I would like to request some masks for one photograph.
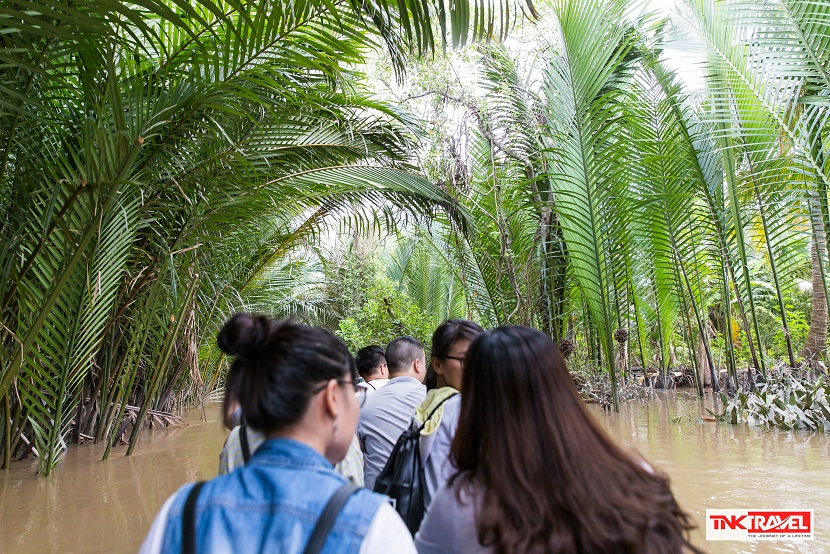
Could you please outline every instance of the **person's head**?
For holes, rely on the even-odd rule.
[[[430,391],[447,385],[443,381],[443,376],[440,376],[441,380],[439,383],[439,377],[431,363],[427,367],[426,376],[424,381],[427,391]]]
[[[369,381],[388,377],[388,370],[384,350],[379,346],[375,345],[371,345],[360,349],[357,353],[355,360],[357,370],[360,375],[365,381]]]
[[[452,460],[459,471],[450,480],[483,491],[476,522],[480,543],[496,547],[495,552],[531,552],[552,551],[575,552],[680,552],[684,547],[692,550],[686,537],[693,524],[677,504],[666,477],[614,443],[592,418],[570,379],[566,365],[554,342],[540,331],[521,326],[508,326],[486,331],[473,340],[466,354],[459,422],[451,448]]]
[[[359,415],[359,403],[354,390],[355,367],[353,358],[344,343],[327,330],[286,321],[276,321],[266,316],[237,313],[229,319],[218,333],[217,343],[224,352],[235,357],[226,380],[226,391],[233,391],[233,396],[226,392],[226,404],[235,396],[241,406],[247,423],[271,436],[298,436],[316,448],[332,463],[338,462],[345,456],[355,431]]]
[[[442,381],[445,385],[460,390],[462,383],[462,378],[466,354],[471,341],[484,331],[479,325],[471,321],[462,319],[450,319],[438,326],[432,336],[431,349],[431,360],[430,365],[436,373],[436,385]]]
[[[425,352],[422,344],[415,338],[408,336],[402,336],[394,339],[388,344],[385,352],[385,356],[388,367],[390,377],[410,376],[414,377],[423,382],[426,374],[426,369]]]

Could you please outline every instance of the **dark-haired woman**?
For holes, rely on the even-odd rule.
[[[420,440],[421,460],[423,465],[427,491],[427,502],[449,478],[454,471],[449,460],[450,446],[456,431],[461,403],[459,392],[461,388],[466,353],[471,341],[484,330],[474,322],[462,319],[451,319],[438,326],[432,336],[430,366],[437,376],[437,382],[445,386],[430,389],[423,403],[417,409],[415,418],[422,423],[427,419]]]
[[[163,505],[142,547],[142,552],[182,552],[185,503],[195,497],[192,530],[184,540],[194,540],[197,552],[303,552],[326,505],[340,491],[348,492],[345,479],[331,468],[345,456],[357,425],[360,403],[354,384],[355,363],[344,343],[327,331],[289,322],[277,322],[267,317],[236,314],[224,325],[217,338],[221,350],[235,357],[225,385],[234,391],[249,424],[265,432],[268,438],[245,466],[205,483],[198,495],[192,497],[193,485],[185,485]],[[350,494],[325,537],[322,552],[380,553],[389,551],[414,552],[409,532],[395,511],[380,496],[360,488]]]
[[[463,397],[459,422],[451,452],[458,471],[434,497],[415,541],[419,553],[487,552],[510,553],[676,553],[686,550],[698,552],[688,541],[688,532],[693,526],[687,514],[681,510],[670,489],[667,477],[653,469],[645,460],[617,446],[589,415],[567,372],[566,364],[555,345],[544,333],[526,327],[510,326],[484,332],[471,343],[466,355],[462,387]]]

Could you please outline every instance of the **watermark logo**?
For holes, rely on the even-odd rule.
[[[706,539],[713,541],[723,540],[742,541],[767,540],[790,540],[795,539],[810,540],[814,539],[813,530],[813,510],[750,510],[728,509],[712,509],[706,511]]]

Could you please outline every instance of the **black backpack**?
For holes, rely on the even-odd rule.
[[[414,536],[419,528],[429,501],[420,453],[420,435],[426,423],[444,403],[458,392],[446,398],[433,409],[422,425],[413,419],[409,428],[402,433],[395,445],[385,466],[375,481],[374,491],[391,497],[393,506]]]

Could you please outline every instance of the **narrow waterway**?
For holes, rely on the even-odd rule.
[[[216,475],[219,455],[225,438],[220,407],[207,405],[205,422],[201,410],[189,411],[185,417],[186,425],[142,432],[132,456],[125,456],[126,446],[113,447],[108,461],[101,461],[104,450],[102,445],[85,444],[71,447],[49,477],[35,475],[36,461],[14,462],[9,470],[0,470],[0,553],[136,552],[158,510],[169,495],[186,482],[211,478]]]
[[[702,403],[686,393],[658,393],[649,401],[622,404],[620,414],[604,413],[596,404],[589,407],[612,436],[622,444],[636,449],[671,476],[673,488],[680,502],[702,527],[706,508],[814,508],[816,539],[810,542],[706,542],[702,528],[694,536],[695,543],[711,553],[766,552],[830,552],[830,439],[824,434],[770,431],[701,420],[713,406],[711,396]],[[200,411],[187,413],[185,426],[145,432],[131,457],[124,456],[125,446],[114,450],[106,463],[100,460],[103,450],[99,445],[73,446],[48,479],[34,474],[36,462],[18,462],[8,471],[0,471],[0,552],[136,552],[158,508],[183,482],[214,477],[225,433],[217,404],[207,409],[205,422]]]
[[[638,450],[655,465],[669,474],[674,492],[682,507],[691,513],[699,527],[693,536],[695,544],[712,553],[817,553],[830,552],[830,436],[823,433],[774,431],[754,427],[707,421],[700,418],[709,415],[705,408],[715,411],[712,395],[707,395],[703,402],[688,393],[658,393],[651,400],[622,404],[619,414],[605,413],[596,405],[589,406],[612,437],[622,444]],[[705,537],[705,509],[814,509],[814,541],[736,542],[706,542]]]

